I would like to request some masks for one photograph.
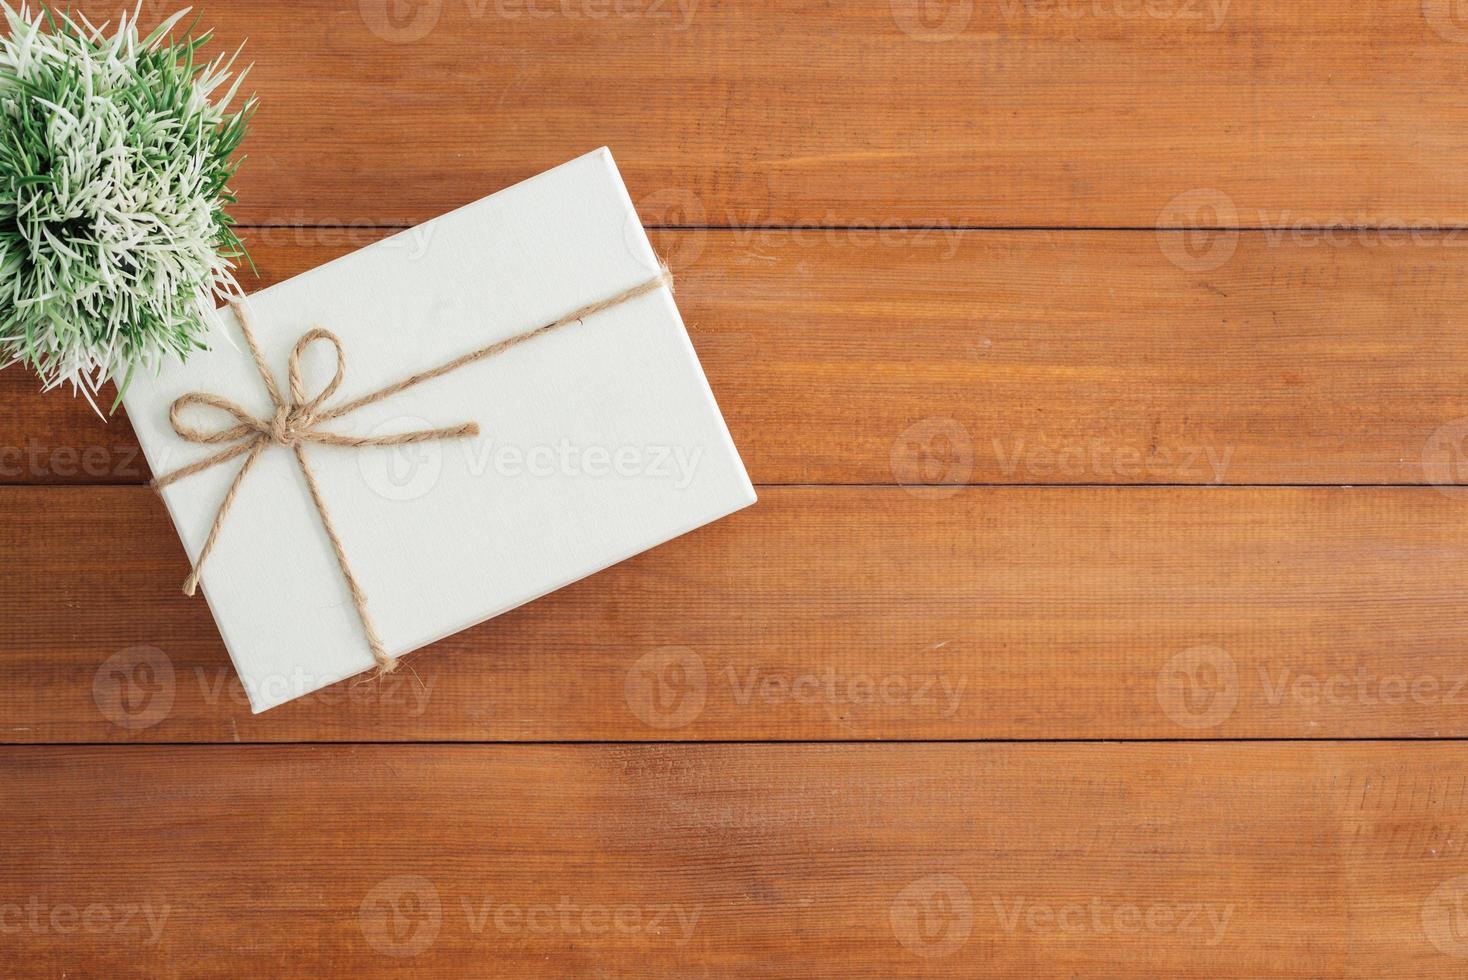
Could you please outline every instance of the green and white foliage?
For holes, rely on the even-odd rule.
[[[164,356],[184,357],[203,346],[219,301],[238,292],[232,269],[244,253],[225,208],[235,200],[227,185],[240,161],[234,159],[255,101],[228,112],[247,70],[231,80],[234,56],[198,63],[198,52],[211,35],[174,37],[183,10],[143,37],[136,26],[140,8],[113,28],[43,8],[13,7],[0,0],[8,34],[0,42],[0,366],[19,362],[33,368],[47,389],[68,383],[91,399],[110,377],[124,385],[136,368],[156,366]]]

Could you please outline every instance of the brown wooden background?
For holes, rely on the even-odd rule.
[[[412,661],[419,679],[336,689],[251,717],[204,604],[177,594],[185,561],[124,418],[107,423],[16,369],[0,373],[0,963],[16,976],[999,977],[1462,977],[1468,967],[1468,478],[1468,8],[1438,0],[211,0],[198,11],[230,48],[247,37],[262,105],[237,187],[259,288],[606,143],[675,272],[692,337],[762,498],[759,506],[439,645]],[[143,0],[145,22],[172,6]],[[120,1],[79,5],[107,17]]]

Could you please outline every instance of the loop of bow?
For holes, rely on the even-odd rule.
[[[263,436],[278,444],[289,447],[300,441],[340,445],[359,445],[382,444],[315,429],[321,407],[339,388],[344,376],[345,366],[344,351],[339,337],[322,328],[315,328],[302,335],[290,354],[288,373],[290,401],[281,405],[277,399],[274,414],[268,419],[257,419],[236,403],[220,396],[202,392],[192,392],[179,397],[170,407],[170,422],[177,435],[187,441],[200,444],[232,443],[251,436]],[[301,374],[301,358],[307,348],[316,341],[326,341],[332,346],[336,362],[335,372],[332,378],[316,396],[307,401]],[[232,416],[238,424],[211,432],[190,425],[183,417],[184,410],[194,405],[211,407]]]

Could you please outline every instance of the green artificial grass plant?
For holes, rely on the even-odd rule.
[[[234,57],[197,64],[197,52],[211,35],[172,37],[186,10],[172,16],[145,37],[137,29],[137,10],[111,30],[84,18],[21,5],[17,10],[0,0],[8,33],[0,42],[0,366],[19,362],[34,369],[46,389],[69,383],[91,401],[101,385],[114,376],[122,388],[138,366],[155,367],[163,356],[184,357],[203,346],[218,301],[238,292],[232,269],[244,252],[225,207],[235,201],[228,187],[254,99],[227,113],[246,72],[216,98],[230,78]]]

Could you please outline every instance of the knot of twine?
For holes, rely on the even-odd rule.
[[[289,447],[293,446],[298,440],[297,425],[308,428],[314,417],[302,413],[299,409],[282,405],[276,412],[269,430],[270,437],[275,443]]]
[[[502,353],[529,340],[673,284],[666,265],[656,277],[612,297],[582,307],[554,321],[484,347],[360,397],[329,408],[324,403],[335,394],[344,377],[345,357],[341,340],[325,328],[315,327],[302,335],[292,349],[288,364],[289,399],[283,397],[256,341],[246,309],[240,301],[231,304],[259,374],[274,407],[268,418],[257,418],[235,402],[208,392],[188,392],[174,401],[170,409],[170,424],[180,439],[197,444],[231,444],[226,449],[153,480],[156,490],[240,456],[247,456],[217,510],[211,529],[183,587],[185,595],[195,595],[203,565],[212,551],[225,519],[247,474],[265,448],[275,444],[292,450],[350,593],[371,653],[381,673],[392,673],[399,665],[399,659],[389,656],[369,614],[365,594],[352,570],[304,450],[307,443],[353,448],[403,445],[421,442],[478,436],[480,427],[475,423],[376,437],[353,436],[323,429],[319,426],[406,389]],[[316,342],[330,343],[336,355],[336,371],[330,382],[313,397],[307,397],[301,375],[301,357]],[[183,417],[184,410],[194,406],[216,409],[233,418],[235,423],[210,431],[194,426]]]

